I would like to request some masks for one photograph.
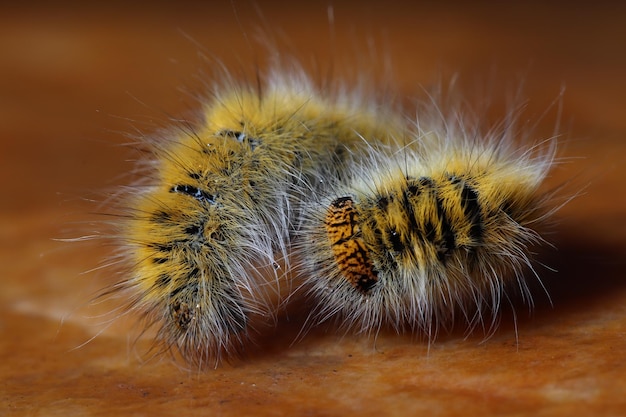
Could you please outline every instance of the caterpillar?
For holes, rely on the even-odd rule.
[[[260,76],[257,84],[234,81],[228,78],[205,99],[198,123],[178,123],[176,127],[146,142],[150,157],[139,164],[144,180],[125,194],[125,219],[120,226],[120,256],[128,266],[128,277],[111,289],[130,294],[129,310],[142,312],[148,326],[157,327],[157,346],[179,352],[188,362],[198,366],[215,365],[238,354],[246,346],[256,319],[267,320],[273,316],[275,300],[284,284],[282,263],[288,264],[287,252],[301,216],[298,201],[324,188],[329,181],[340,181],[347,176],[345,161],[355,159],[369,139],[389,144],[402,134],[400,119],[392,114],[390,105],[377,101],[361,91],[350,93],[341,87],[317,89],[303,71],[272,71]]]
[[[392,149],[372,143],[363,157],[350,163],[350,179],[335,183],[305,205],[303,227],[297,244],[303,287],[314,305],[307,327],[331,320],[338,322],[340,327],[357,333],[376,334],[383,328],[423,335],[432,341],[442,329],[451,329],[457,322],[464,322],[470,331],[480,324],[493,330],[502,303],[514,289],[519,289],[524,300],[533,303],[525,272],[537,275],[532,266],[532,248],[544,242],[540,234],[542,224],[556,210],[549,205],[554,193],[542,191],[541,187],[556,158],[556,136],[539,142],[529,139],[533,131],[521,129],[514,113],[502,123],[485,132],[459,105],[448,113],[434,99],[419,106],[417,121],[407,126],[408,144]]]

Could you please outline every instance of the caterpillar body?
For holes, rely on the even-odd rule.
[[[301,262],[304,286],[316,305],[308,320],[314,324],[333,319],[346,329],[374,335],[383,327],[390,327],[399,332],[406,330],[434,338],[440,329],[450,329],[455,321],[465,321],[469,329],[485,324],[488,316],[493,320],[488,327],[493,328],[499,307],[513,286],[519,288],[524,298],[532,300],[523,272],[532,271],[531,247],[543,241],[537,230],[551,211],[548,204],[552,194],[540,192],[540,186],[547,175],[555,157],[555,139],[524,146],[530,132],[519,132],[511,122],[484,133],[456,111],[447,119],[435,103],[429,103],[431,107],[420,112],[419,122],[408,128],[412,142],[395,150],[371,145],[367,157],[351,163],[351,178],[328,188],[329,192],[306,204],[304,227],[297,247],[302,253]]]
[[[300,214],[298,201],[326,184],[347,177],[345,160],[354,158],[366,144],[365,138],[390,143],[403,132],[399,123],[386,106],[362,95],[345,93],[339,87],[335,92],[324,94],[316,89],[308,78],[300,73],[285,75],[275,70],[257,86],[234,82],[225,83],[203,107],[200,122],[195,126],[182,125],[176,130],[148,143],[152,156],[146,165],[151,184],[136,187],[129,197],[128,219],[122,226],[123,256],[130,267],[129,278],[117,286],[131,293],[130,309],[143,311],[148,322],[158,327],[158,338],[166,349],[175,347],[188,362],[201,366],[214,364],[239,352],[250,335],[251,316],[271,317],[273,313],[272,297],[278,293],[281,282],[280,262],[286,261],[289,242]]]

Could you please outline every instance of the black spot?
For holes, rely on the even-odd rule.
[[[407,194],[410,196],[415,197],[419,195],[420,193],[420,187],[413,183],[409,183],[408,187],[407,188]]]
[[[188,235],[192,236],[196,236],[200,235],[201,229],[202,228],[198,225],[193,225],[185,228],[185,233]]]
[[[170,190],[170,192],[184,194],[192,197],[199,201],[203,202],[207,202],[210,204],[216,204],[216,196],[208,193],[205,191],[193,186],[189,185],[174,185]]]
[[[195,279],[196,278],[200,275],[200,272],[199,268],[195,267],[188,273],[188,277]],[[195,288],[194,293],[197,292],[197,288]]]
[[[262,143],[258,138],[254,138],[250,137],[245,133],[240,131],[227,130],[223,130],[219,132],[218,131],[218,135],[231,138],[235,140],[240,143],[248,143],[252,151]]]
[[[170,253],[169,252],[173,251],[174,247],[173,243],[165,244],[154,243],[150,243],[145,246],[152,248],[158,252]]]
[[[187,288],[185,285],[183,285],[175,288],[170,292],[169,297],[172,299],[176,298],[179,293],[180,293]]]
[[[380,197],[377,201],[377,207],[381,210],[386,211],[389,204],[389,199],[386,197]]]
[[[357,289],[361,292],[365,294],[366,294],[374,287],[377,282],[377,280],[371,278],[370,276],[366,275],[361,275],[358,279],[356,283]]]
[[[201,178],[201,174],[194,172],[189,172],[188,175],[191,178],[195,180],[197,180]]]
[[[167,222],[171,220],[171,214],[164,211],[158,211],[154,213],[153,213],[151,217],[153,222],[159,224],[161,224]]]
[[[152,258],[152,262],[155,264],[163,264],[167,262],[169,260],[166,258],[159,257],[155,258]]]
[[[345,158],[346,151],[346,147],[344,146],[336,146],[334,150],[333,155],[338,161],[343,161]]]
[[[228,137],[234,139],[239,142],[243,142],[246,138],[246,134],[240,131],[236,131],[230,130],[226,129],[228,130],[223,130],[219,132],[218,131],[218,135],[225,137]]]
[[[419,185],[424,188],[432,188],[434,184],[432,179],[428,177],[420,177],[418,181],[419,181]]]
[[[171,280],[170,276],[166,274],[162,274],[157,277],[154,286],[160,288],[164,288],[166,287],[170,284]]]
[[[396,252],[400,252],[404,251],[405,247],[405,246],[402,241],[400,234],[398,233],[396,229],[392,228],[387,231],[387,237],[392,246],[393,250]]]

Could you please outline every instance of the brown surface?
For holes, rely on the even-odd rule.
[[[242,362],[198,374],[183,371],[166,358],[142,363],[136,356],[150,345],[147,338],[131,344],[137,333],[132,321],[120,320],[109,327],[98,325],[111,317],[97,317],[115,304],[84,308],[93,292],[117,279],[106,270],[80,274],[96,266],[109,250],[104,244],[55,242],[49,238],[97,233],[98,208],[82,199],[104,197],[106,188],[125,182],[118,177],[130,168],[128,150],[115,145],[127,141],[120,132],[150,131],[169,114],[179,114],[195,104],[176,87],[198,88],[198,46],[181,33],[181,29],[232,68],[249,68],[262,52],[248,47],[241,26],[252,39],[259,20],[248,3],[238,4],[239,22],[227,1],[221,7],[203,10],[191,4],[157,8],[118,6],[93,11],[85,6],[6,8],[0,15],[0,167],[2,171],[0,279],[0,415],[186,415],[198,412],[208,415],[410,415],[422,411],[431,415],[626,415],[626,284],[624,277],[626,238],[626,196],[624,183],[626,147],[626,8],[595,3],[590,6],[437,6],[402,7],[391,4],[335,7],[335,40],[330,42],[325,6],[290,6],[282,11],[271,5],[261,6],[268,27],[285,36],[293,53],[308,62],[327,64],[332,50],[339,65],[350,64],[336,57],[354,44],[364,46],[368,35],[393,64],[397,79],[389,84],[408,95],[435,79],[439,71],[460,73],[465,80],[487,80],[495,67],[499,79],[515,81],[523,73],[532,113],[540,114],[565,84],[564,120],[569,143],[564,156],[582,156],[556,168],[554,184],[573,177],[574,187],[588,185],[586,192],[558,213],[559,228],[550,238],[558,248],[541,258],[559,273],[542,272],[554,303],[552,308],[539,289],[533,314],[518,311],[518,344],[511,314],[505,314],[500,329],[483,344],[481,335],[464,338],[453,334],[430,346],[406,336],[381,335],[375,347],[366,339],[320,331],[311,333],[301,342],[289,347],[298,330],[299,318],[283,324]],[[549,135],[553,117],[537,132]]]

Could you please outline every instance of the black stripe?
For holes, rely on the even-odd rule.
[[[170,298],[174,298],[181,292],[186,289],[186,287],[185,285],[174,288],[169,294]]]
[[[384,259],[380,259],[381,262],[386,262],[391,269],[395,271],[398,267],[397,263],[394,258],[390,249],[385,243],[383,239],[383,233],[380,229],[376,221],[373,219],[369,225],[370,229],[374,231],[375,247],[380,248],[384,255]],[[383,248],[386,249],[388,250],[383,250]]]
[[[157,278],[154,285],[155,288],[164,288],[168,286],[170,284],[171,280],[170,276],[166,274],[162,274],[157,277]]]
[[[436,200],[438,217],[441,225],[441,239],[439,243],[438,254],[439,261],[444,261],[446,256],[453,250],[456,249],[456,242],[455,233],[449,218],[444,209],[442,200],[437,196]]]
[[[175,288],[170,293],[170,298],[174,298],[180,293],[184,290],[188,291],[193,298],[198,292],[198,286],[194,282],[200,273],[200,271],[196,266],[192,270],[187,273],[187,277],[192,278],[187,284],[184,284]],[[185,299],[191,299],[186,293]]]
[[[408,185],[407,190],[404,194],[404,205],[411,228],[416,233],[420,233],[419,223],[412,205],[409,200],[409,197],[417,197],[425,190],[429,190],[433,189],[433,183],[431,179],[426,177],[421,177],[417,182],[413,179],[407,177]],[[426,239],[433,239],[428,237],[429,233],[427,225],[426,228]]]
[[[174,185],[170,190],[170,192],[179,193],[187,195],[192,197],[199,201],[206,202],[210,204],[216,204],[216,196],[208,193],[205,191],[193,186],[184,184],[182,185]]]
[[[163,244],[155,243],[148,243],[150,244],[146,244],[146,247],[152,248],[156,250],[158,252],[166,252],[164,253],[172,252],[174,248],[174,244],[172,243]]]
[[[171,220],[171,214],[167,212],[163,211],[158,211],[151,215],[151,221],[157,224],[161,224],[167,222]]]
[[[419,195],[419,191],[418,187],[414,186],[409,186],[406,191],[403,195],[403,205],[406,211],[410,226],[410,230],[418,230],[418,224],[414,209],[409,199],[410,196],[415,196]]]
[[[408,191],[413,195],[417,195],[421,192],[426,191],[432,191],[434,194],[437,212],[437,217],[436,221],[441,225],[441,235],[437,234],[437,225],[430,220],[423,224],[424,240],[432,243],[437,246],[439,260],[443,261],[448,254],[454,249],[456,249],[456,242],[455,233],[448,215],[444,209],[444,204],[438,193],[434,181],[430,178],[422,176],[419,180],[419,186],[412,185]],[[415,230],[419,230],[417,227],[418,221],[411,206],[409,219]]]
[[[463,188],[461,192],[461,200],[465,216],[467,220],[471,225],[470,232],[470,237],[476,242],[480,242],[483,237],[483,232],[482,217],[480,207],[478,200],[478,194],[475,189],[465,182],[463,182]]]

